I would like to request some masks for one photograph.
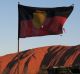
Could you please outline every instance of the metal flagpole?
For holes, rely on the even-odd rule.
[[[19,67],[20,60],[19,56],[20,58],[19,53],[19,24],[18,27],[18,61],[17,70],[17,74],[19,74]],[[17,3],[20,4],[20,2]],[[18,19],[19,19],[19,18],[18,17]],[[18,21],[18,23],[19,23],[19,22]]]
[[[17,73],[19,74],[19,60],[20,62],[19,55],[19,36],[18,38],[18,63],[17,68],[18,66],[17,70],[18,68]]]

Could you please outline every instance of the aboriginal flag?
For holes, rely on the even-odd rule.
[[[63,33],[63,26],[66,20],[69,16],[71,13],[73,9],[73,6],[62,7],[48,8],[34,7],[24,6],[19,4],[18,7],[18,11],[19,21],[18,36],[20,38],[31,37],[38,36],[53,35],[58,35]]]

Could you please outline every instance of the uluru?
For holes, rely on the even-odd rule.
[[[80,65],[80,45],[72,46],[65,46],[58,45],[54,46],[48,46],[42,47],[31,49],[30,49],[23,51],[20,52],[18,56],[18,53],[13,53],[5,55],[0,57],[0,74],[18,74],[17,72],[18,64],[19,66],[19,74],[41,74],[40,72],[42,68],[43,68],[47,69],[52,68],[56,66],[60,67],[61,66],[68,67],[72,67],[76,65]],[[46,73],[48,72],[44,73],[44,74],[48,74]]]

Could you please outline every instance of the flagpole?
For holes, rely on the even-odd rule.
[[[17,70],[18,68],[17,73],[19,74],[19,60],[20,62],[19,55],[19,36],[18,38],[18,64],[17,68],[18,66]]]
[[[19,24],[18,27],[18,61],[17,70],[17,74],[19,74],[19,62],[20,64],[19,60],[20,62],[19,50]],[[17,3],[20,4],[20,2]]]

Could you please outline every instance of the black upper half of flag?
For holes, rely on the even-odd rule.
[[[63,33],[63,26],[67,18],[68,18],[72,11],[74,6],[61,7],[57,7],[53,8],[55,7],[50,8],[36,7],[25,6],[18,4],[18,9],[19,23],[19,28],[18,35],[19,33],[19,38],[31,37],[38,36],[53,35],[58,35]]]

